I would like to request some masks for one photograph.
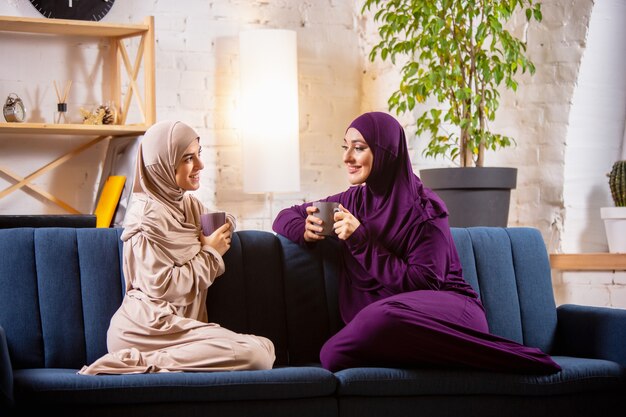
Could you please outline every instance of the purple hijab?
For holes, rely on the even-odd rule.
[[[419,290],[452,291],[477,299],[477,295],[463,279],[460,261],[450,232],[445,205],[436,194],[424,186],[419,178],[413,173],[403,128],[392,116],[381,112],[370,112],[357,117],[350,125],[361,133],[373,153],[373,166],[365,185],[350,186],[346,191],[327,197],[325,201],[339,202],[362,223],[348,239],[340,241],[342,245],[342,277],[339,284],[340,309],[343,320],[347,323],[364,307],[376,301],[396,294]],[[296,242],[306,244],[303,236],[305,228],[306,208],[311,202],[281,210],[274,222],[272,230]]]
[[[359,220],[368,226],[371,232],[386,236],[405,236],[407,229],[427,220],[447,215],[447,209],[441,199],[433,192],[424,186],[420,179],[414,174],[408,152],[404,130],[395,118],[383,112],[370,112],[357,117],[349,126],[359,131],[371,149],[374,157],[373,167],[364,188],[360,189]]]

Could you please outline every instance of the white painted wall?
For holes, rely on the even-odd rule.
[[[337,192],[347,186],[341,163],[340,142],[346,125],[362,111],[386,110],[386,99],[397,86],[397,71],[389,64],[366,59],[377,34],[370,15],[360,15],[362,0],[321,0],[317,1],[157,0],[118,0],[104,21],[136,23],[148,15],[156,16],[156,47],[157,119],[181,119],[200,131],[206,167],[202,176],[203,188],[197,194],[206,204],[228,210],[237,216],[240,228],[270,230],[271,220],[280,208]],[[534,77],[521,76],[518,93],[503,92],[496,129],[517,139],[518,146],[487,156],[487,166],[512,165],[518,167],[518,187],[512,194],[510,225],[538,227],[551,251],[579,251],[605,250],[601,224],[596,216],[598,207],[609,202],[604,176],[619,147],[624,131],[624,58],[626,17],[623,0],[551,0],[543,2],[543,23],[527,26],[522,16],[511,23],[510,29],[528,40],[528,53],[538,68]],[[239,99],[238,62],[238,34],[241,30],[260,27],[292,29],[298,33],[299,75],[301,192],[268,196],[242,193],[241,166],[241,138],[237,128],[236,111]],[[88,103],[99,98],[90,96],[91,87],[77,82],[89,72],[91,58],[105,46],[76,42],[34,51],[8,35],[0,33],[0,51],[6,64],[0,67],[0,99],[15,89],[31,102],[30,115],[48,117],[56,102],[51,80],[73,78],[72,101]],[[94,209],[103,147],[85,153],[36,181],[43,189],[48,187],[85,212]],[[22,176],[84,138],[0,138],[0,166],[9,166]],[[557,303],[580,300],[585,303],[626,307],[623,275],[587,275],[578,282],[556,275]],[[19,190],[0,201],[0,214],[23,213],[55,213],[61,211]],[[398,117],[406,126],[416,172],[425,167],[445,164],[421,157],[422,142],[411,133],[412,115]],[[0,1],[0,15],[40,17],[27,0]],[[5,57],[9,57],[19,70],[13,70]],[[0,189],[10,184],[0,176]]]
[[[608,248],[603,224],[600,218],[600,207],[613,205],[606,175],[611,169],[614,162],[620,158],[626,118],[626,78],[624,70],[626,64],[626,2],[619,0],[597,0],[592,14],[576,88],[573,96],[566,142],[564,175],[565,179],[563,191],[566,213],[563,229],[562,251],[567,253],[590,252],[607,252]]]
[[[573,96],[565,149],[563,194],[564,214],[560,247],[555,248],[565,253],[608,252],[604,225],[600,217],[600,207],[613,206],[606,175],[616,160],[625,158],[623,141],[626,123],[626,78],[624,70],[626,58],[626,3],[622,0],[596,0],[591,17],[575,91]],[[562,303],[575,303],[626,307],[626,272],[566,272],[555,274],[554,283],[557,299]]]

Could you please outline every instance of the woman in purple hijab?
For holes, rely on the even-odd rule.
[[[323,367],[332,371],[361,366],[408,366],[441,365],[535,373],[553,373],[561,369],[545,352],[489,333],[484,309],[477,294],[463,278],[461,264],[451,235],[446,207],[436,194],[424,186],[412,169],[403,128],[393,116],[380,112],[370,112],[360,116],[351,123],[344,136],[343,159],[351,186],[345,191],[322,200],[340,203],[340,211],[334,214],[334,232],[342,245],[343,266],[339,286],[339,305],[345,327],[327,341],[321,349],[320,358]],[[310,202],[281,210],[272,226],[275,232],[303,245],[311,245],[325,237],[318,234],[322,229],[320,220],[312,214],[318,210]]]

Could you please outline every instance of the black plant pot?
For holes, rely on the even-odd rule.
[[[425,185],[437,193],[445,203],[450,213],[449,220],[451,227],[492,226],[501,227],[507,227],[510,202],[510,190],[516,188],[517,168],[484,167],[452,168],[436,168],[420,170],[420,177]]]

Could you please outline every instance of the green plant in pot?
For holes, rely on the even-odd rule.
[[[614,163],[610,172],[607,176],[609,177],[609,186],[612,198],[616,207],[626,207],[626,160],[622,160]]]
[[[535,67],[526,55],[526,44],[511,34],[504,26],[516,12],[524,13],[527,20],[542,21],[541,4],[533,0],[365,0],[362,11],[375,10],[374,19],[378,24],[379,42],[372,47],[369,57],[373,62],[378,56],[395,64],[398,58],[402,59],[400,87],[388,98],[389,109],[399,114],[416,110],[416,106],[437,101],[434,106],[423,111],[416,120],[416,134],[431,136],[423,154],[428,157],[445,157],[459,164],[458,168],[420,170],[420,175],[425,184],[436,191],[445,201],[450,211],[450,225],[461,227],[479,225],[507,226],[511,187],[515,189],[517,172],[515,168],[484,168],[485,151],[508,147],[515,143],[514,139],[491,130],[489,123],[495,120],[502,86],[515,91],[518,85],[515,76],[519,73],[535,73]],[[473,215],[469,207],[486,202],[486,208],[476,208]],[[498,207],[506,213],[493,215],[488,209]],[[465,191],[462,185],[455,185],[457,181],[469,183],[470,191]]]
[[[615,207],[601,207],[601,217],[604,222],[609,252],[614,253],[626,253],[626,160],[621,160],[614,163],[611,170],[607,175],[609,179],[608,184]]]

